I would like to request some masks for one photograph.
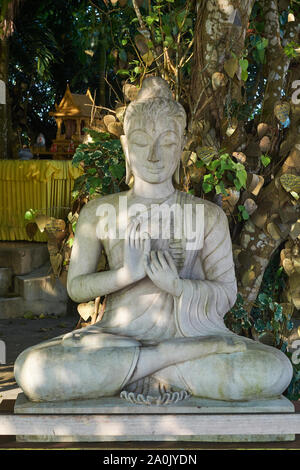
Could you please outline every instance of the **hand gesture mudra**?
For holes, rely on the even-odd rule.
[[[137,217],[129,223],[126,231],[124,247],[124,268],[129,281],[131,282],[135,282],[145,277],[146,273],[144,265],[144,261],[145,257],[149,256],[150,250],[150,235],[146,232],[141,232],[140,230],[141,224],[139,219]]]
[[[150,254],[145,253],[144,258],[144,264],[146,273],[156,286],[176,297],[180,296],[182,292],[183,288],[183,281],[179,277],[177,269],[171,255],[168,251],[151,251]]]

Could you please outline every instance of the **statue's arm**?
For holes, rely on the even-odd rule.
[[[102,250],[102,246],[101,242],[98,238],[96,232],[99,219],[96,215],[96,201],[91,201],[81,210],[79,219],[77,224],[75,237],[68,274],[67,289],[70,297],[76,302],[86,302],[94,299],[97,297],[109,294],[117,291],[138,280],[138,276],[130,276],[124,266],[118,269],[100,272],[96,272],[98,263]]]

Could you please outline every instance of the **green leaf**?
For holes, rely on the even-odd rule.
[[[203,181],[202,186],[204,193],[208,193],[209,192],[213,189],[213,185],[205,182],[204,183]]]
[[[260,158],[262,163],[264,167],[266,167],[270,164],[271,160],[271,158],[269,156],[265,155],[261,155],[261,157]]]
[[[260,319],[260,318],[256,320],[254,326],[257,331],[258,332],[260,333],[264,331],[265,329],[265,324],[262,319]]]
[[[113,165],[115,166],[110,166],[109,169],[110,172],[113,177],[119,180],[123,177],[125,173],[125,169],[123,165]]]
[[[243,205],[240,205],[239,204],[238,209],[240,212],[243,220],[248,220],[250,216],[249,215],[246,209]]]
[[[240,183],[244,188],[246,188],[247,174],[246,170],[244,168],[243,170],[239,170],[236,172],[236,176]]]
[[[247,71],[249,63],[247,59],[240,59],[239,63],[241,67],[241,68],[243,71]]]
[[[34,211],[31,209],[27,211],[26,212],[24,216],[25,220],[29,221],[33,220],[34,216]]]
[[[213,175],[210,173],[205,175],[204,176],[204,182],[208,183],[212,183],[213,184],[215,180],[214,179]]]
[[[258,296],[258,299],[260,303],[264,306],[268,306],[270,302],[270,299],[268,295],[264,293],[260,293]]]
[[[241,75],[241,79],[245,82],[247,81],[248,77],[249,76],[248,71],[242,70]]]
[[[227,194],[223,181],[221,181],[215,186],[216,194],[222,194],[227,195]]]

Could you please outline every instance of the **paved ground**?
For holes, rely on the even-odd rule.
[[[20,390],[15,382],[13,372],[13,365],[16,358],[22,351],[28,347],[39,343],[45,340],[68,332],[74,329],[80,316],[73,315],[58,317],[53,315],[42,319],[25,319],[25,318],[6,320],[0,320],[0,340],[4,341],[6,346],[6,365],[0,365],[0,403],[2,399],[15,399]]]

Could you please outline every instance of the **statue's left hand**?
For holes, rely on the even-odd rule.
[[[166,251],[151,251],[149,255],[145,257],[145,269],[146,273],[156,286],[167,292],[172,295],[177,297],[181,295],[183,288],[183,281],[179,277],[177,269],[170,253]]]

